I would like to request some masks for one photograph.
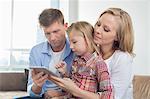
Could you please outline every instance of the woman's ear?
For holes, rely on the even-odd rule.
[[[118,39],[116,35],[114,41],[118,41]]]

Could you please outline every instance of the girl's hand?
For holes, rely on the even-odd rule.
[[[56,65],[55,68],[63,75],[67,73],[67,65],[65,61],[62,61]]]

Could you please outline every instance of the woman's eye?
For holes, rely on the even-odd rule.
[[[105,33],[106,32],[109,32],[111,30],[104,28]]]
[[[95,24],[99,27],[102,25],[100,24],[102,23],[98,22]]]
[[[100,27],[100,24],[97,24],[98,27]]]

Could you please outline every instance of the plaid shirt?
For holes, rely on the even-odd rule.
[[[110,99],[112,95],[112,88],[113,88],[111,83],[110,80],[110,76],[108,71],[107,66],[103,60],[101,56],[99,56],[95,53],[91,54],[87,53],[84,57],[76,57],[73,62],[72,71],[72,75],[71,77],[74,82],[75,82],[78,87],[84,90],[89,91],[95,93],[99,93],[99,92],[101,93],[101,97],[103,97],[100,99]]]

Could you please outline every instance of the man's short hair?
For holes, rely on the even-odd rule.
[[[64,17],[61,11],[57,9],[49,8],[51,9],[46,9],[40,14],[39,18],[39,22],[41,26],[47,27],[54,23],[54,22],[58,22],[62,24],[64,24]]]

